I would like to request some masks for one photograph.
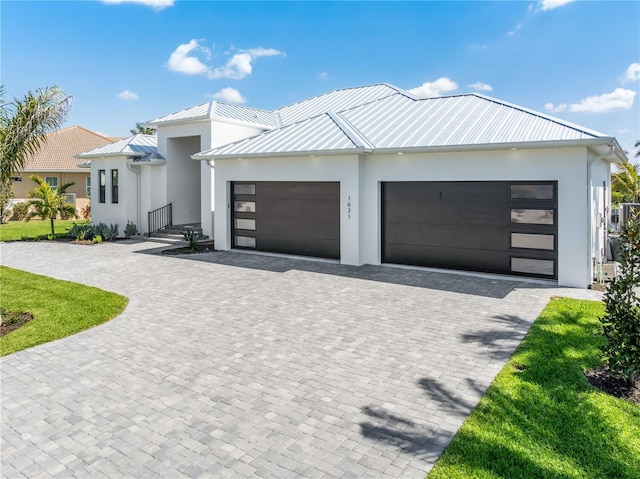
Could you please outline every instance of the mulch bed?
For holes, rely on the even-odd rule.
[[[196,245],[194,250],[190,252],[190,248],[188,246],[175,248],[164,250],[159,253],[162,255],[179,255],[194,254],[209,253],[214,251],[214,246],[212,242],[206,243],[200,243]]]
[[[33,320],[33,315],[28,312],[6,312],[2,311],[2,317],[0,323],[0,337],[4,336],[28,323],[29,321]]]
[[[615,377],[610,370],[603,368],[587,371],[585,374],[590,384],[606,393],[618,398],[624,399],[633,403],[640,404],[640,380],[636,380],[635,384],[631,385],[623,379]]]

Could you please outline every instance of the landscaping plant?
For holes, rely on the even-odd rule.
[[[194,230],[183,231],[183,236],[188,243],[189,248],[189,252],[194,252],[197,244],[198,240],[202,239],[204,236],[201,232]]]
[[[30,179],[39,185],[28,193],[28,197],[31,198],[27,205],[33,209],[26,215],[26,221],[30,220],[34,217],[50,220],[51,236],[55,238],[55,231],[54,222],[58,215],[63,219],[67,219],[72,216],[77,217],[76,212],[75,205],[69,203],[64,195],[69,187],[75,184],[74,182],[69,182],[56,189],[51,188],[44,179],[36,175],[31,175]]]
[[[638,288],[640,288],[640,212],[636,212],[622,229],[621,234],[622,244],[620,257],[621,273],[608,284],[604,299],[606,311],[601,319],[602,331],[607,343],[602,348],[603,362],[609,367],[610,371],[633,384],[640,376],[640,300],[638,296]]]
[[[25,219],[29,211],[29,205],[24,202],[18,202],[13,205],[11,219],[15,221],[21,221]]]
[[[126,238],[128,239],[132,236],[138,234],[137,228],[135,224],[129,221],[127,221],[127,225],[125,226],[124,233]]]

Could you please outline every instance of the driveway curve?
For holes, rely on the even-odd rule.
[[[98,287],[128,296],[130,304],[120,317],[85,332],[5,357],[0,361],[2,412],[2,477],[18,477],[212,477],[384,477],[423,478],[435,462],[552,295],[598,298],[592,292],[557,288],[548,284],[381,266],[350,267],[337,264],[233,252],[174,257],[156,255],[156,242],[117,242],[91,246],[44,242],[1,243],[2,265]]]

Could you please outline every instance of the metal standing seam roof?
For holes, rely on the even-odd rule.
[[[153,135],[138,134],[76,155],[76,158],[87,159],[114,156],[141,157],[158,158],[157,150],[157,137]]]
[[[164,124],[179,123],[191,121],[217,119],[230,119],[247,123],[256,124],[269,128],[275,128],[280,126],[278,116],[275,112],[257,109],[233,104],[216,101],[212,101],[157,118],[145,123],[145,126],[157,127]]]
[[[326,108],[336,105],[351,105],[341,111],[325,115],[343,125],[348,125],[349,134],[327,122],[319,122],[316,117],[304,119],[296,123],[237,142],[215,148],[198,154],[193,158],[208,159],[238,156],[268,156],[294,152],[305,153],[336,150],[339,137],[360,138],[365,149],[409,149],[439,147],[465,147],[527,143],[561,142],[583,140],[611,139],[608,135],[571,124],[550,116],[475,93],[434,98],[418,99],[386,86],[388,94],[372,100],[375,95],[360,96],[357,88],[352,93],[366,103],[355,105],[356,100],[345,97],[348,91],[342,89],[339,97],[328,95]],[[321,103],[316,103],[323,97],[315,97],[307,112],[323,109]],[[330,131],[318,132],[323,125],[327,125]]]

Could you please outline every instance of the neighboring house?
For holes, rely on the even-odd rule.
[[[27,201],[28,193],[38,185],[28,178],[32,175],[37,175],[43,178],[50,186],[57,188],[68,182],[76,183],[67,190],[70,201],[74,202],[78,211],[85,207],[90,201],[91,191],[90,176],[88,171],[77,166],[78,161],[75,157],[78,153],[111,143],[114,139],[106,137],[78,126],[73,126],[49,134],[41,148],[35,155],[28,157],[22,170],[12,176],[12,183],[15,200]]]
[[[587,287],[592,281],[599,262],[603,262],[610,200],[610,164],[626,158],[615,138],[527,109],[478,94],[421,99],[390,85],[383,84],[335,91],[269,112],[215,101],[152,120],[145,125],[157,129],[157,149],[139,151],[133,148],[140,136],[127,139],[133,149],[117,157],[94,150],[78,156],[91,160],[93,182],[104,188],[105,219],[122,224],[133,220],[141,231],[147,231],[146,212],[172,202],[174,224],[201,223],[205,233],[214,237],[216,250],[240,249],[329,258],[351,265],[392,263],[546,278],[566,286]],[[115,170],[118,201],[134,202],[137,207],[125,210],[109,196]],[[129,174],[126,194],[121,178]],[[95,188],[93,205],[99,202]],[[152,154],[150,163],[142,160]]]

